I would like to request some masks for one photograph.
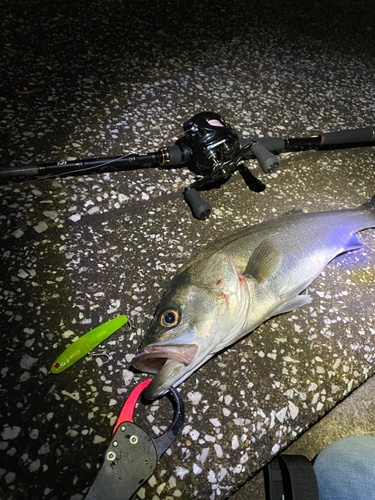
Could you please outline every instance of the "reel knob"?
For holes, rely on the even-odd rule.
[[[212,210],[210,204],[202,198],[196,189],[192,188],[187,188],[184,192],[185,199],[189,205],[194,216],[195,217],[200,220],[206,220],[210,215]]]

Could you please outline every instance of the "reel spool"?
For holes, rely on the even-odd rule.
[[[206,175],[210,173],[217,164],[231,161],[241,148],[239,138],[235,130],[219,114],[211,112],[203,112],[194,116],[184,123],[183,128],[185,132],[185,140],[191,150],[190,160],[193,162],[196,169],[196,173],[200,175]]]

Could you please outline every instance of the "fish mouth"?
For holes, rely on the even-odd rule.
[[[140,371],[148,373],[155,374],[155,376],[144,392],[145,398],[151,401],[164,394],[168,391],[171,386],[185,379],[189,371],[188,366],[192,361],[198,349],[198,345],[194,344],[186,345],[171,344],[167,345],[152,344],[140,350],[137,354],[132,363],[133,367]]]

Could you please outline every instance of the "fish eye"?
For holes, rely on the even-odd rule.
[[[162,326],[171,327],[176,325],[179,319],[179,316],[177,312],[173,310],[168,310],[161,313],[159,321]]]

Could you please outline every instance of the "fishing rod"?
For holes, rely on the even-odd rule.
[[[201,197],[198,191],[209,189],[228,180],[237,169],[242,173],[246,170],[242,162],[246,160],[257,159],[263,171],[267,173],[275,172],[279,166],[278,154],[289,152],[371,146],[375,145],[375,127],[369,127],[325,133],[312,137],[300,138],[255,138],[240,139],[232,126],[217,113],[203,112],[193,116],[183,124],[184,135],[173,145],[161,148],[154,152],[93,159],[82,159],[0,169],[0,181],[17,177],[29,177],[68,174],[81,174],[88,170],[102,171],[106,168],[122,170],[133,169],[137,166],[153,166],[165,168],[187,165],[196,174],[201,177],[184,189],[184,196],[194,216],[202,221],[211,215],[211,205]]]

